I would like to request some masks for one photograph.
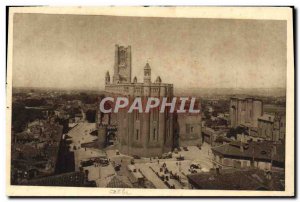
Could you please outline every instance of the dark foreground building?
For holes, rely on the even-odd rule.
[[[267,172],[256,169],[243,170],[230,169],[218,171],[214,170],[207,173],[200,173],[188,175],[188,179],[193,189],[200,189],[221,190],[266,190],[279,191],[283,191],[285,186],[284,176],[284,172]]]

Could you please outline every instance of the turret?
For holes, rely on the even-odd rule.
[[[110,84],[110,75],[108,70],[106,73],[105,80],[105,84]]]
[[[145,67],[144,68],[144,84],[149,85],[147,84],[151,84],[151,69],[149,63],[146,63]]]
[[[158,77],[157,77],[155,82],[157,83],[161,83],[162,81],[159,75]]]
[[[118,59],[119,61],[119,46],[117,43],[115,46],[115,61],[114,66],[113,79],[113,83],[118,83],[119,79],[119,70],[118,66],[119,62]]]
[[[135,76],[133,80],[133,83],[137,83],[137,77]]]

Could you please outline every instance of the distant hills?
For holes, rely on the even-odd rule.
[[[285,97],[286,95],[286,89],[284,88],[198,88],[194,87],[190,88],[186,88],[174,87],[174,92],[175,96],[186,96],[209,97],[226,97],[236,95],[258,96],[263,97]],[[23,91],[26,90],[45,91],[43,90],[54,91],[67,91],[71,93],[77,92],[94,93],[103,93],[104,89],[70,89],[48,88],[36,88],[32,87],[28,88],[22,87],[15,87],[14,90],[15,92],[19,90]]]
[[[174,87],[174,93],[176,96],[180,96],[184,95],[204,97],[217,96],[225,96],[238,95],[259,96],[264,96],[269,97],[267,96],[280,97],[285,97],[286,95],[286,89],[284,88],[180,88],[176,87],[175,89]]]

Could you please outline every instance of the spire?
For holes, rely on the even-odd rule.
[[[156,79],[156,83],[161,83],[162,81],[159,75]]]
[[[133,80],[133,83],[137,83],[137,77],[135,76]]]
[[[110,82],[110,76],[109,71],[107,71],[105,77],[105,84],[109,84]]]
[[[149,63],[147,62],[144,68],[145,69],[151,69]]]
[[[149,63],[147,62],[144,68],[144,83],[146,84],[150,84],[151,82],[151,69]]]

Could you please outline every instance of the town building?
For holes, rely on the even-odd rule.
[[[218,141],[220,141],[220,137],[224,137],[223,140],[230,141],[229,138],[225,138],[225,133],[226,135],[227,130],[215,130],[212,128],[206,127],[202,127],[202,138],[203,142],[205,142],[211,145],[212,146],[214,146],[219,143]],[[219,140],[216,142],[216,141],[218,138]]]
[[[276,113],[275,115],[275,119],[274,128],[275,137],[279,137],[274,140],[276,141],[284,141],[285,143],[286,129],[286,118],[285,114],[280,114]]]
[[[202,128],[201,124],[202,118],[202,114],[201,112],[193,114],[189,113],[176,113],[174,117],[174,146],[176,147],[197,146],[202,144],[202,132],[201,134]],[[201,105],[200,104],[200,99],[196,99],[195,109],[200,109]],[[185,109],[188,110],[190,102],[188,100],[185,104]],[[179,102],[180,106],[181,102]]]
[[[276,144],[268,141],[258,142],[247,142],[247,143],[240,141],[235,141],[219,146],[213,147],[212,151],[214,155],[213,159],[215,167],[224,169],[229,168],[239,168],[237,169],[246,168],[257,168],[263,170],[280,170],[284,169],[285,165],[284,161],[285,157],[285,148],[283,144]]]
[[[264,139],[264,140],[279,141],[283,141],[285,138],[285,116],[282,116],[277,114],[275,115],[271,114],[267,114],[265,113],[264,115],[258,118],[258,137]]]
[[[283,191],[285,186],[285,177],[284,172],[266,172],[261,170],[255,169],[247,169],[243,170],[231,169],[225,170],[213,170],[209,172],[205,172],[193,174],[188,175],[187,177],[192,189],[224,190],[262,190]]]
[[[177,114],[177,116],[176,125],[179,127],[175,127],[176,132],[173,133],[179,132],[178,133],[178,145],[176,145],[180,147],[191,146],[195,146],[200,145],[202,144],[201,125],[201,115],[181,114]]]
[[[263,104],[261,100],[253,98],[238,98],[234,97],[230,99],[230,115],[231,127],[235,128],[236,127],[242,125],[250,128],[253,127],[257,127],[258,125],[258,117],[261,117],[263,114]]]
[[[275,134],[273,134],[274,128],[274,119],[275,117],[273,115],[265,114],[264,115],[258,118],[258,136],[264,139],[269,140],[273,140],[277,137],[274,137]]]
[[[58,159],[59,154],[60,144],[62,137],[63,127],[57,123],[53,123],[46,120],[39,120],[34,121],[27,124],[27,128],[21,133],[16,133],[14,137],[14,141],[12,144],[12,157],[11,155],[12,163],[12,184],[18,184],[22,181],[27,179],[31,179],[44,176],[53,174],[57,172],[57,168],[60,163]]]
[[[73,187],[95,187],[96,185],[94,181],[88,181],[87,178],[86,174],[84,172],[76,171],[78,172],[73,172],[65,173],[57,175],[48,176],[36,179],[29,180],[25,180],[21,183],[22,185],[41,186],[54,186]]]

